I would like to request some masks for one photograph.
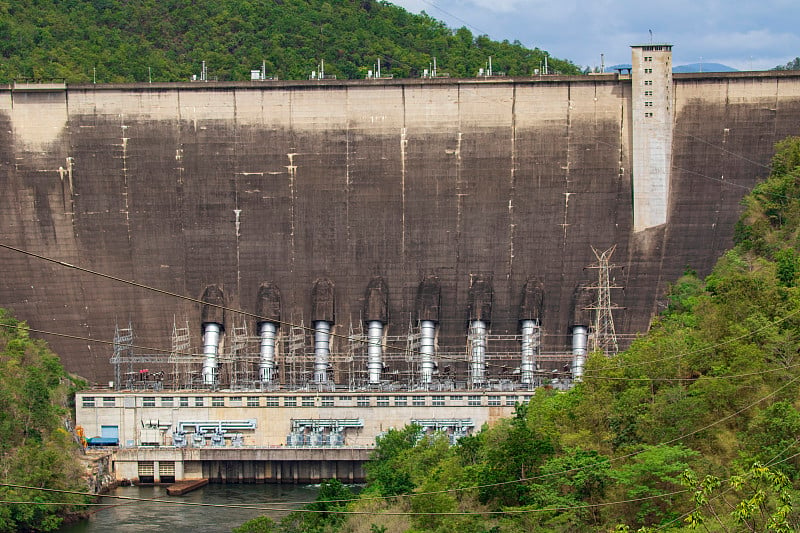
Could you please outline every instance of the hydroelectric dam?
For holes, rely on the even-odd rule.
[[[572,354],[576,325],[591,335],[597,306],[598,253],[615,247],[608,266],[611,313],[620,345],[646,329],[663,305],[663,289],[688,267],[706,275],[720,254],[730,246],[742,196],[767,173],[774,142],[800,132],[800,72],[672,74],[669,45],[633,47],[632,73],[514,78],[203,82],[102,85],[19,83],[0,87],[0,244],[0,303],[42,333],[68,369],[94,382],[131,387],[162,358],[188,388],[236,385],[363,387],[407,380],[409,389],[449,379],[477,387],[503,380],[530,385],[536,372],[561,369],[559,354]],[[273,359],[211,360],[201,350],[212,323],[220,355],[234,353],[237,339],[259,338],[264,323],[272,324]],[[536,329],[536,362],[526,338]],[[384,356],[368,352],[376,343],[384,344]]]

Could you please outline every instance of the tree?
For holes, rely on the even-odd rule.
[[[0,309],[0,483],[53,489],[74,490],[86,489],[80,485],[82,470],[75,456],[77,447],[63,427],[62,420],[68,417],[66,406],[70,380],[59,363],[58,358],[47,349],[44,343],[29,338],[27,326],[13,318],[7,311]],[[4,486],[0,486],[0,500],[25,502],[36,501],[42,505],[7,503],[0,507],[0,531],[51,531],[58,528],[66,515],[79,512],[86,499],[80,496]]]
[[[422,428],[415,425],[410,425],[400,430],[390,429],[387,433],[376,440],[376,447],[371,456],[369,462],[365,465],[368,481],[382,496],[391,496],[411,492],[415,486],[411,480],[411,476],[402,459],[404,452],[412,449],[416,444]]]
[[[337,479],[331,479],[322,482],[315,502],[307,506],[305,511],[295,511],[286,516],[281,522],[281,530],[288,533],[322,533],[334,530],[345,520],[345,515],[340,512],[347,510],[348,503],[354,499],[354,495],[349,488],[344,485]]]
[[[476,38],[466,29],[454,30],[426,14],[414,15],[390,3],[361,0],[296,0],[272,1],[198,0],[191,2],[115,2],[109,7],[90,0],[44,1],[0,3],[0,55],[0,83],[23,77],[64,77],[69,82],[91,82],[96,71],[98,82],[148,81],[148,68],[156,81],[182,81],[199,72],[201,61],[206,61],[210,79],[247,81],[250,69],[260,67],[263,61],[272,66],[266,73],[284,79],[305,79],[324,58],[327,73],[347,78],[360,77],[379,58],[385,61],[383,71],[398,76],[418,75],[435,56],[441,70],[456,76],[474,76],[490,55],[510,75],[530,75],[544,56],[543,51],[526,49],[520,43],[494,42],[483,36]],[[553,69],[578,75],[579,69],[569,61],[550,59]]]
[[[652,526],[672,521],[680,514],[677,509],[681,500],[679,492],[681,484],[681,474],[689,468],[688,461],[700,454],[682,446],[646,446],[626,464],[616,468],[608,473],[616,481],[620,494],[615,495],[621,500],[627,499],[631,502],[624,505],[624,518],[627,523],[633,522],[640,526]]]
[[[275,522],[267,516],[262,516],[246,521],[242,525],[232,529],[232,533],[273,533],[277,531]]]
[[[707,523],[713,520],[726,531],[731,530],[731,522],[742,526],[744,530],[753,532],[770,531],[778,533],[789,533],[797,530],[800,523],[793,515],[792,488],[788,478],[781,472],[756,462],[745,474],[733,476],[726,481],[710,474],[701,479],[691,469],[682,474],[682,484],[694,490],[694,509],[686,516],[685,521],[693,530],[701,525],[708,531]]]
[[[796,58],[790,61],[784,65],[779,65],[772,70],[800,70],[800,57],[796,57]]]

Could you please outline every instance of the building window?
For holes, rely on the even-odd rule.
[[[172,407],[174,402],[174,398],[172,397],[161,397],[161,406],[164,407]]]
[[[260,398],[258,397],[247,397],[247,406],[250,407],[259,407],[260,405]],[[273,398],[276,406],[278,405],[278,400],[277,398]]]
[[[145,407],[155,407],[155,397],[143,397],[142,400],[142,406]]]
[[[115,407],[115,397],[103,397],[103,407]]]
[[[652,68],[645,68],[644,71],[645,74],[651,74],[652,72]]]
[[[426,399],[423,395],[418,397],[414,397],[412,400],[412,405],[415,406],[425,406],[426,404]]]
[[[645,56],[644,59],[645,62],[651,62],[652,60],[652,56]]]
[[[179,403],[180,407],[189,407],[189,398],[187,397],[180,397],[179,399]]]
[[[500,406],[501,404],[501,400],[499,396],[492,396],[488,397],[487,402],[489,406]]]
[[[352,397],[350,396],[340,396],[339,399],[342,402],[350,402],[352,401]]]
[[[279,407],[279,397],[267,396],[265,402],[267,407]],[[286,398],[291,400],[292,402],[291,406],[296,406],[296,399],[292,397],[293,398]],[[285,400],[284,406],[289,405]],[[257,405],[258,403],[258,398],[255,398]]]
[[[195,397],[194,399],[194,403],[195,407],[203,407],[204,405],[204,398],[202,397]]]
[[[394,401],[394,405],[397,407],[403,407],[407,406],[407,397],[405,396],[396,396]]]
[[[82,407],[95,407],[95,397],[83,397],[82,402]]]
[[[284,397],[283,401],[283,405],[286,407],[296,407],[297,405],[297,398],[295,397]]]
[[[302,406],[305,407],[314,407],[315,405],[315,397],[302,396]]]
[[[506,406],[515,406],[517,401],[517,396],[506,396]]]
[[[644,103],[645,107],[651,107],[653,106],[653,102],[651,101],[645,101]]]
[[[644,116],[648,118],[653,117],[653,113],[651,112],[646,112]]]
[[[360,407],[369,407],[370,405],[370,398],[365,396],[361,396],[363,397],[358,397],[357,402],[357,406]]]
[[[212,397],[212,407],[224,407],[224,397]]]
[[[324,407],[333,407],[334,405],[334,398],[330,396],[323,396],[321,399],[321,406]]]
[[[230,405],[233,406],[241,406],[242,404],[242,397],[234,396],[229,398]]]
[[[644,90],[644,95],[647,96],[651,96],[653,95],[653,91],[651,90],[646,90],[645,92]]]
[[[378,397],[377,400],[377,406],[380,407],[389,407],[390,404],[389,397]]]
[[[445,406],[445,397],[443,396],[433,396],[431,397],[432,401],[432,406]]]
[[[471,406],[480,406],[481,404],[481,396],[468,396],[468,405]]]
[[[652,80],[645,80],[643,85],[652,86],[653,82]]]
[[[459,402],[463,401],[463,397],[461,396],[450,396],[450,400],[453,402]]]

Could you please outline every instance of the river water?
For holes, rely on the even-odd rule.
[[[164,500],[168,503],[126,500],[105,497],[99,502],[106,505],[92,507],[93,514],[88,519],[60,528],[59,533],[94,533],[114,531],[135,532],[194,533],[212,533],[228,532],[250,519],[263,515],[268,516],[277,522],[290,511],[315,500],[319,487],[311,485],[238,484],[211,484],[180,497],[168,496],[163,486],[120,487],[112,491],[111,495],[138,498]],[[187,503],[214,504],[207,506],[185,505]],[[258,507],[262,509],[234,508],[229,506]]]

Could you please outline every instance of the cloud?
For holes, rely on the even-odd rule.
[[[630,62],[630,45],[647,43],[651,39],[648,30],[653,30],[653,41],[672,43],[675,65],[700,62],[717,62],[741,69],[762,69],[784,64],[800,54],[800,31],[796,22],[800,11],[796,0],[761,0],[757,2],[734,2],[719,0],[676,0],[657,4],[631,0],[596,0],[592,2],[573,0],[550,1],[546,0],[393,0],[413,13],[425,10],[429,15],[444,21],[451,27],[467,26],[476,34],[487,34],[498,40],[518,40],[527,46],[546,50],[556,57],[570,60],[581,66],[599,66],[601,52],[605,55],[606,64]]]

